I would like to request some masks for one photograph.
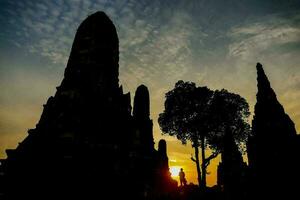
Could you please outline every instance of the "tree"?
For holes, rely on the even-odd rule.
[[[235,199],[242,198],[245,191],[245,187],[244,183],[245,179],[245,165],[241,153],[238,148],[241,150],[245,151],[245,145],[250,133],[250,127],[248,123],[248,118],[250,114],[248,104],[244,98],[237,94],[231,93],[224,89],[215,91],[210,107],[211,116],[213,116],[212,124],[213,130],[208,134],[207,139],[210,149],[212,149],[216,152],[220,152],[222,154],[221,158],[221,162],[218,168],[218,180],[223,187],[226,199]]]
[[[210,132],[207,137],[208,143],[211,149],[217,152],[222,152],[224,145],[224,138],[226,134],[231,134],[231,136],[239,145],[241,151],[245,152],[245,144],[248,137],[250,133],[250,126],[248,123],[248,119],[250,114],[249,110],[249,106],[247,102],[244,98],[237,94],[231,93],[224,89],[215,91],[211,102],[209,111],[211,119],[210,120],[211,127]]]
[[[158,121],[163,133],[175,136],[184,144],[188,141],[190,141],[195,151],[195,158],[191,158],[196,164],[199,185],[206,187],[206,170],[211,160],[218,156],[218,154],[222,151],[225,133],[233,134],[233,136],[238,142],[245,141],[249,132],[249,126],[246,119],[249,117],[249,106],[245,99],[236,94],[230,93],[226,90],[216,91],[212,91],[206,87],[196,87],[195,83],[191,82],[178,81],[175,85],[174,89],[166,93],[165,108],[164,112],[159,115]],[[209,146],[214,151],[211,155],[206,157],[205,149]],[[201,147],[201,154],[202,162],[200,171],[199,154],[199,147]]]
[[[203,168],[204,165],[202,165],[202,178],[201,173],[199,159],[199,148],[201,145],[202,153],[202,163],[204,163],[205,157],[205,136],[209,127],[207,122],[208,116],[208,104],[212,98],[213,92],[206,87],[196,87],[195,83],[191,82],[178,81],[175,85],[175,88],[167,93],[166,94],[165,108],[164,112],[159,115],[158,121],[161,128],[162,132],[170,135],[175,136],[184,144],[188,141],[190,141],[195,151],[195,158],[191,159],[196,163],[198,179],[199,186],[200,185],[206,186],[206,174]]]

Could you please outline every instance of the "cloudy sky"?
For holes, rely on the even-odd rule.
[[[92,13],[99,10],[105,11],[116,25],[120,40],[120,82],[126,91],[133,93],[138,85],[144,84],[149,87],[151,98],[151,116],[154,121],[154,134],[156,142],[161,138],[167,139],[170,162],[171,166],[184,166],[188,181],[196,182],[194,165],[189,159],[193,151],[189,145],[183,146],[174,138],[162,136],[157,123],[158,114],[163,111],[164,94],[174,87],[175,82],[180,79],[194,81],[200,86],[207,86],[213,89],[225,88],[246,98],[252,111],[255,103],[256,85],[256,62],[262,63],[274,89],[286,111],[294,121],[298,132],[300,131],[300,0],[154,0],[13,0],[0,0],[0,7],[0,159],[5,157],[5,149],[14,148],[26,135],[26,130],[35,127],[47,98],[55,93],[55,87],[60,84],[76,30],[82,20]],[[216,159],[208,170],[212,173],[207,177],[209,185],[215,184]]]

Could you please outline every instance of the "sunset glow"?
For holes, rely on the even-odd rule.
[[[156,150],[160,139],[166,140],[170,172],[173,179],[178,181],[180,168],[183,168],[188,183],[198,184],[196,164],[190,159],[196,154],[190,142],[185,145],[174,136],[163,134],[158,122],[159,114],[164,111],[165,94],[172,89],[178,80],[191,81],[200,86],[206,86],[213,90],[224,88],[240,95],[248,101],[252,115],[256,103],[257,83],[257,74],[255,66],[257,62],[263,63],[265,71],[280,102],[295,124],[298,134],[300,132],[300,3],[296,0],[283,1],[233,0],[229,4],[225,1],[184,0],[146,1],[133,0],[129,1],[78,0],[58,1],[40,0],[38,4],[35,0],[0,0],[0,25],[2,29],[0,37],[0,159],[6,159],[5,149],[15,149],[28,135],[27,130],[35,128],[40,118],[48,98],[54,95],[63,78],[75,34],[80,23],[88,16],[97,11],[104,11],[113,22],[116,27],[119,39],[119,83],[125,93],[129,93],[133,105],[134,92],[139,85],[143,84],[148,87],[150,95],[150,118],[153,123],[153,135]],[[217,170],[221,157],[220,155],[211,161],[207,169],[207,185],[211,187],[217,184]],[[207,148],[207,157],[213,153]],[[244,161],[248,162],[245,154]],[[251,124],[252,117],[248,120]]]
[[[175,178],[173,177],[178,177],[179,176],[180,168],[182,167],[178,166],[171,166],[169,170],[171,174],[172,177]]]

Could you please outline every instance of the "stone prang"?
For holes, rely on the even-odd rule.
[[[7,150],[7,158],[1,167],[4,175],[4,185],[3,194],[5,199],[78,199],[152,199],[164,194],[167,190],[160,190],[156,184],[160,171],[158,162],[161,160],[158,151],[154,149],[154,144],[150,114],[149,92],[146,86],[138,87],[135,98],[133,116],[131,112],[131,101],[129,92],[124,95],[118,79],[119,71],[119,41],[115,26],[104,12],[96,12],[85,19],[78,28],[73,44],[63,79],[54,96],[49,98],[45,105],[40,119],[35,128],[28,131],[28,136],[13,150]],[[172,181],[169,175],[167,181]]]
[[[297,136],[294,123],[285,112],[283,107],[279,102],[274,91],[271,87],[270,83],[265,73],[261,64],[257,62],[257,102],[255,106],[254,115],[252,123],[252,135],[249,139],[248,144],[248,157],[252,180],[250,184],[252,188],[252,193],[260,195],[270,196],[270,194],[283,196],[291,195],[296,189],[289,186],[297,180],[296,174],[300,170],[296,168],[298,161],[296,161],[299,137]],[[295,174],[286,174],[289,172],[293,172]]]

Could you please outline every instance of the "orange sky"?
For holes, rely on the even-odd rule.
[[[8,134],[1,134],[0,147],[0,157],[4,159],[5,155],[4,150],[8,148],[15,148],[18,142],[21,142],[26,136],[27,130],[34,127],[40,117],[42,110],[42,106],[46,101],[49,96],[54,94],[55,86],[59,84],[60,80],[57,78],[56,82],[32,73],[28,73],[21,70],[15,75],[14,85],[9,86],[13,89],[9,91],[3,90],[5,94],[15,95],[13,99],[1,105],[0,113],[2,117],[1,126],[1,131]],[[157,122],[157,117],[159,113],[163,111],[163,103],[164,93],[172,88],[172,86],[168,89],[159,91],[162,95],[154,95],[150,87],[151,109],[151,117],[153,118],[154,126],[154,136],[156,144],[157,146],[159,139],[166,139],[170,166],[179,166],[183,168],[186,173],[187,181],[190,182],[197,183],[196,169],[195,164],[189,159],[194,152],[190,144],[182,145],[180,141],[173,137],[162,135]],[[279,100],[284,106],[287,112],[294,121],[298,132],[300,123],[299,115],[296,115],[295,110],[299,105],[293,95],[281,95],[282,90],[286,86],[278,80],[274,80],[274,73],[270,73],[270,67],[268,65],[265,69],[273,87],[277,93]],[[211,173],[207,176],[207,182],[209,186],[216,184],[216,171],[219,160],[219,157],[212,161],[207,170]],[[251,94],[249,91],[239,93],[250,94],[252,95],[245,98],[249,101],[251,111],[253,111],[253,107],[255,102],[256,85],[256,81],[253,77],[251,84],[247,89],[252,89]],[[32,92],[38,95],[30,96],[25,95],[25,93],[32,93]],[[252,70],[252,77],[256,76],[255,70]]]

